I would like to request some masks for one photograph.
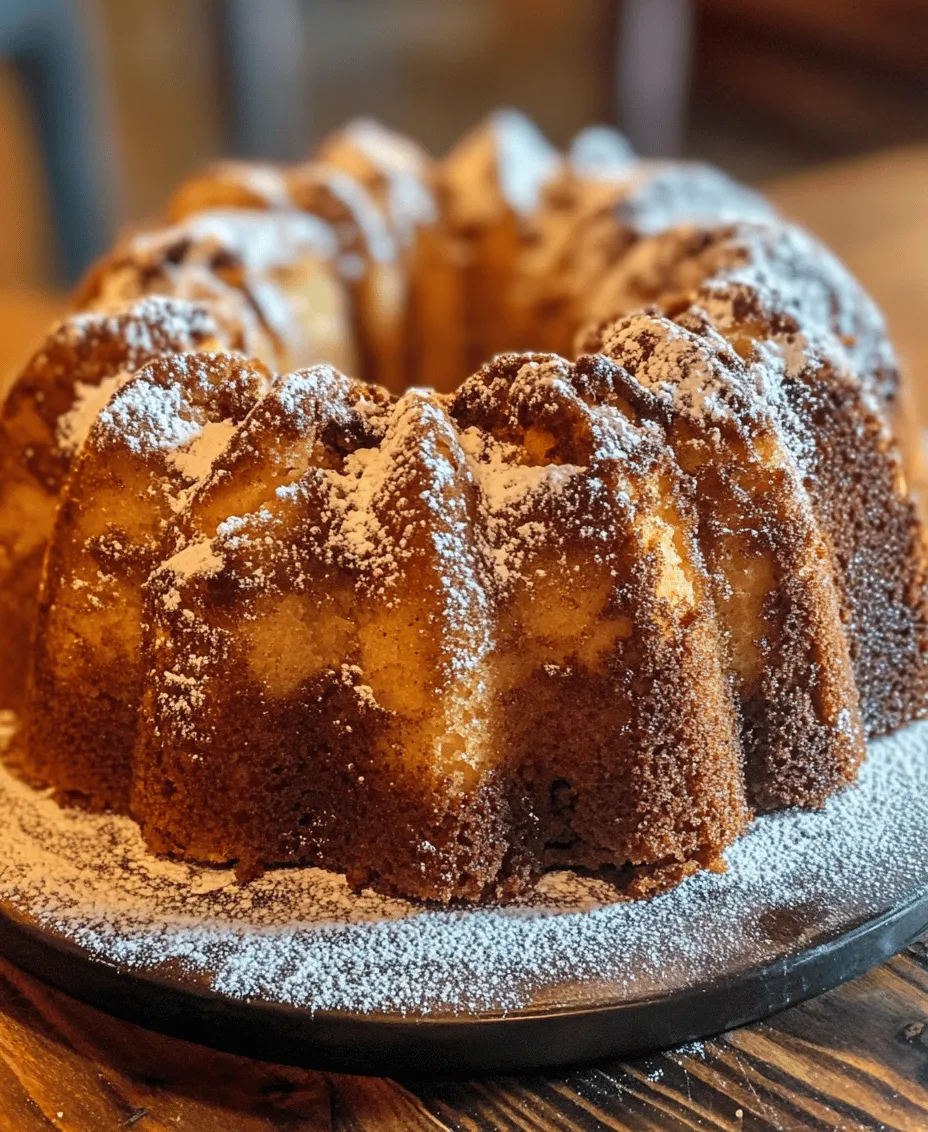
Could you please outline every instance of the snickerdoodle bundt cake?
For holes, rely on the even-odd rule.
[[[12,388],[0,418],[0,707],[20,713],[13,765],[66,802],[133,815],[153,850],[204,862],[233,862],[243,878],[277,863],[341,869],[354,884],[447,903],[522,893],[546,867],[606,869],[634,896],[656,891],[721,858],[755,813],[788,806],[816,807],[855,777],[867,740],[925,715],[927,635],[925,550],[897,440],[898,371],[879,311],[832,255],[753,192],[700,164],[639,161],[612,130],[585,131],[562,156],[522,116],[504,111],[468,136],[442,162],[371,121],[356,122],[326,141],[312,161],[292,167],[222,163],[186,183],[170,202],[165,225],[125,237],[80,286],[75,313],[55,327]]]

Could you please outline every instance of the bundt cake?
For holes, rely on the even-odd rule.
[[[422,384],[442,390],[452,390],[467,374],[465,355],[467,335],[459,248],[448,237],[447,226],[442,223],[436,193],[436,163],[417,144],[369,119],[356,120],[321,144],[319,160],[354,177],[376,201],[394,239],[404,271],[407,287],[405,375],[394,391],[401,392],[411,384]]]
[[[132,815],[153,852],[234,866],[243,880],[274,864],[313,865],[345,872],[352,884],[444,903],[518,897],[549,867],[603,870],[630,896],[654,894],[701,868],[716,869],[754,814],[789,806],[816,807],[855,778],[868,739],[923,717],[928,699],[928,587],[924,541],[898,440],[899,373],[880,313],[835,257],[756,194],[703,165],[638,161],[614,130],[585,130],[562,156],[514,111],[495,114],[440,161],[370,120],[350,124],[299,166],[220,163],[180,186],[161,226],[125,237],[78,288],[74,313],[53,329],[11,390],[0,418],[0,706],[21,716],[11,765],[66,803]]]
[[[352,340],[359,352],[358,362],[369,377],[392,389],[403,388],[403,325],[406,309],[406,276],[396,261],[396,243],[386,219],[362,185],[352,177],[326,164],[309,162],[288,171],[271,166],[226,162],[212,166],[182,185],[169,203],[167,216],[177,224],[211,210],[276,210],[285,213],[298,210],[329,224],[338,245],[341,274],[349,286],[353,319]],[[311,296],[315,308],[317,296]]]

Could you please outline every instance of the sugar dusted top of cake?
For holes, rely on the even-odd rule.
[[[696,162],[640,161],[637,166],[633,178],[616,206],[616,214],[640,237],[655,234],[679,224],[709,221],[720,224],[746,220],[769,221],[777,216],[773,206],[760,194],[734,181],[719,169]]]
[[[272,419],[280,435],[305,435],[305,446],[317,445],[333,426],[344,437],[354,437],[347,452],[335,461],[313,458],[303,481],[281,480],[273,497],[299,507],[308,490],[320,541],[297,552],[290,544],[290,529],[269,501],[248,515],[232,516],[219,525],[213,553],[254,545],[261,560],[289,561],[291,553],[317,555],[356,573],[365,590],[390,588],[401,575],[403,560],[421,553],[442,557],[448,547],[447,577],[463,581],[467,568],[482,575],[481,588],[494,576],[496,586],[505,587],[513,580],[513,565],[532,541],[558,539],[569,529],[571,507],[563,497],[574,481],[593,475],[604,461],[616,461],[631,474],[650,435],[607,404],[592,409],[578,390],[574,368],[564,359],[548,355],[511,355],[496,364],[513,370],[508,377],[472,379],[458,395],[441,396],[429,390],[412,389],[394,401],[368,399],[363,386],[322,367],[282,378],[237,433],[226,453],[261,442],[261,432]],[[541,421],[555,403],[577,418],[579,461],[533,458],[518,439],[530,419]],[[215,425],[215,438],[208,432],[172,458],[189,472],[193,461],[222,480],[252,473],[247,460],[239,473],[235,464],[214,456],[228,441],[223,426]],[[564,512],[565,530],[542,523],[534,534],[533,517],[546,512],[557,497]],[[252,570],[239,584],[261,588],[265,572]],[[465,567],[473,543],[485,565]],[[474,504],[481,516],[472,530],[466,517]],[[407,535],[397,529],[399,515],[407,515]],[[422,538],[434,540],[427,553],[420,544]]]
[[[107,405],[115,392],[123,386],[132,375],[132,371],[126,370],[110,375],[95,385],[84,383],[78,383],[75,388],[75,400],[72,408],[59,418],[57,428],[58,449],[63,454],[70,457],[76,454],[83,446],[99,414]]]
[[[496,440],[491,434],[472,426],[460,432],[458,438],[479,491],[481,500],[487,511],[497,515],[505,513],[538,493],[556,495],[563,486],[576,475],[586,470],[582,467],[569,464],[530,465],[521,462],[522,451],[518,445]]]
[[[387,175],[403,172],[420,177],[427,173],[428,160],[422,148],[410,139],[399,133],[388,128],[374,118],[360,117],[349,122],[341,132],[341,136],[356,148],[370,163]]]
[[[454,224],[465,226],[490,224],[508,209],[524,218],[538,207],[543,187],[561,166],[561,158],[532,123],[523,115],[511,109],[497,112],[460,142],[442,164],[441,177],[449,219]]]
[[[229,182],[240,186],[271,209],[286,209],[294,207],[288,190],[285,175],[281,167],[268,162],[260,162],[225,160],[211,166],[205,171],[203,178]]]
[[[234,432],[234,421],[241,421],[268,381],[265,369],[233,355],[187,353],[162,357],[138,370],[116,393],[97,416],[91,428],[87,443],[98,449],[124,448],[136,454],[163,452],[168,464],[183,482],[203,477]]]
[[[260,272],[291,262],[301,255],[313,253],[332,260],[338,252],[337,242],[330,226],[316,216],[294,211],[270,212],[242,209],[213,209],[193,215],[177,225],[135,235],[123,247],[124,254],[133,259],[158,262],[178,247],[187,245],[184,260],[208,261],[218,253],[231,253],[249,270]]]
[[[808,366],[819,367],[823,358],[879,396],[891,396],[897,380],[897,365],[882,315],[858,283],[834,255],[799,226],[776,220],[761,224],[748,222],[729,225],[686,224],[639,242],[598,284],[587,298],[589,316],[594,322],[671,297],[677,310],[684,298],[725,335],[738,335],[743,327],[756,337],[758,356],[765,355],[771,365],[783,365],[787,376],[796,376]]]
[[[730,236],[731,265],[704,282],[699,301],[723,329],[737,319],[742,304],[738,296],[749,294],[764,314],[778,324],[783,316],[794,321],[803,342],[799,345],[824,354],[865,380],[875,384],[879,375],[895,374],[897,365],[882,314],[857,281],[831,251],[797,225],[782,223],[766,225],[739,225]],[[786,338],[796,338],[787,328],[774,326]]]
[[[49,342],[61,341],[74,351],[87,351],[92,355],[104,343],[117,343],[123,367],[94,381],[75,382],[73,406],[57,420],[56,435],[59,451],[68,458],[73,457],[81,448],[98,416],[114,395],[144,362],[162,353],[186,352],[216,341],[219,331],[212,317],[205,307],[161,296],[149,296],[113,310],[72,315],[51,331]]]
[[[208,421],[201,429],[192,442],[172,453],[170,460],[174,467],[186,478],[193,481],[200,480],[209,473],[215,461],[226,448],[237,427],[237,423],[231,419],[216,421]]]
[[[102,446],[116,441],[134,451],[157,449],[171,450],[192,440],[200,431],[200,425],[181,412],[185,400],[182,388],[178,385],[165,385],[153,381],[143,374],[138,376],[108,405],[97,416],[93,429],[95,442]]]
[[[296,167],[291,174],[290,181],[295,203],[311,212],[320,208],[322,217],[332,224],[335,235],[344,250],[356,248],[373,259],[386,262],[395,259],[396,248],[385,218],[376,205],[373,198],[358,180],[342,170],[320,163],[313,162]]]
[[[202,539],[191,543],[162,563],[161,569],[171,574],[178,580],[215,573],[223,567],[223,559],[215,550],[210,539]]]
[[[762,411],[755,377],[721,336],[707,327],[698,335],[671,320],[648,314],[631,314],[601,328],[594,348],[615,360],[630,372],[639,386],[673,411],[682,413],[695,422],[735,421],[745,413],[756,414]]]
[[[394,236],[402,248],[411,245],[419,227],[433,224],[439,218],[431,186],[431,162],[424,150],[409,139],[389,129],[370,117],[353,120],[323,146],[323,159],[333,151],[339,156],[338,164],[343,164],[377,196],[385,210]]]
[[[174,297],[154,294],[108,308],[100,308],[70,315],[55,326],[50,334],[50,339],[61,339],[76,349],[84,346],[91,349],[105,338],[117,341],[131,358],[146,358],[171,349],[180,350],[185,345],[218,335],[217,324],[207,307]]]
[[[636,159],[634,152],[626,137],[609,126],[600,125],[586,128],[578,133],[571,142],[567,154],[567,166],[577,177],[595,181],[627,176]]]

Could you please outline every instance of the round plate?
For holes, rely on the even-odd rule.
[[[226,871],[163,861],[147,853],[131,820],[61,809],[0,770],[0,951],[38,977],[112,1013],[181,1037],[270,1060],[378,1074],[453,1074],[538,1068],[677,1045],[758,1019],[859,975],[912,941],[928,927],[928,859],[922,847],[928,820],[928,722],[873,744],[858,786],[837,796],[819,813],[792,812],[764,817],[729,851],[726,874],[701,874],[650,902],[624,902],[605,879],[550,873],[529,900],[505,907],[442,911],[368,893],[352,894],[341,877],[314,869],[278,869],[243,887]]]

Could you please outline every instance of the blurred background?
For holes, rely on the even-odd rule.
[[[827,161],[928,140],[928,0],[467,0],[0,0],[0,288],[46,288],[68,284],[119,227],[155,214],[172,186],[201,163],[222,154],[289,158],[303,156],[318,139],[349,116],[366,113],[413,134],[439,154],[467,127],[498,103],[516,105],[532,115],[556,144],[593,120],[620,123],[641,153],[695,155],[715,162],[744,180],[759,182]]]

